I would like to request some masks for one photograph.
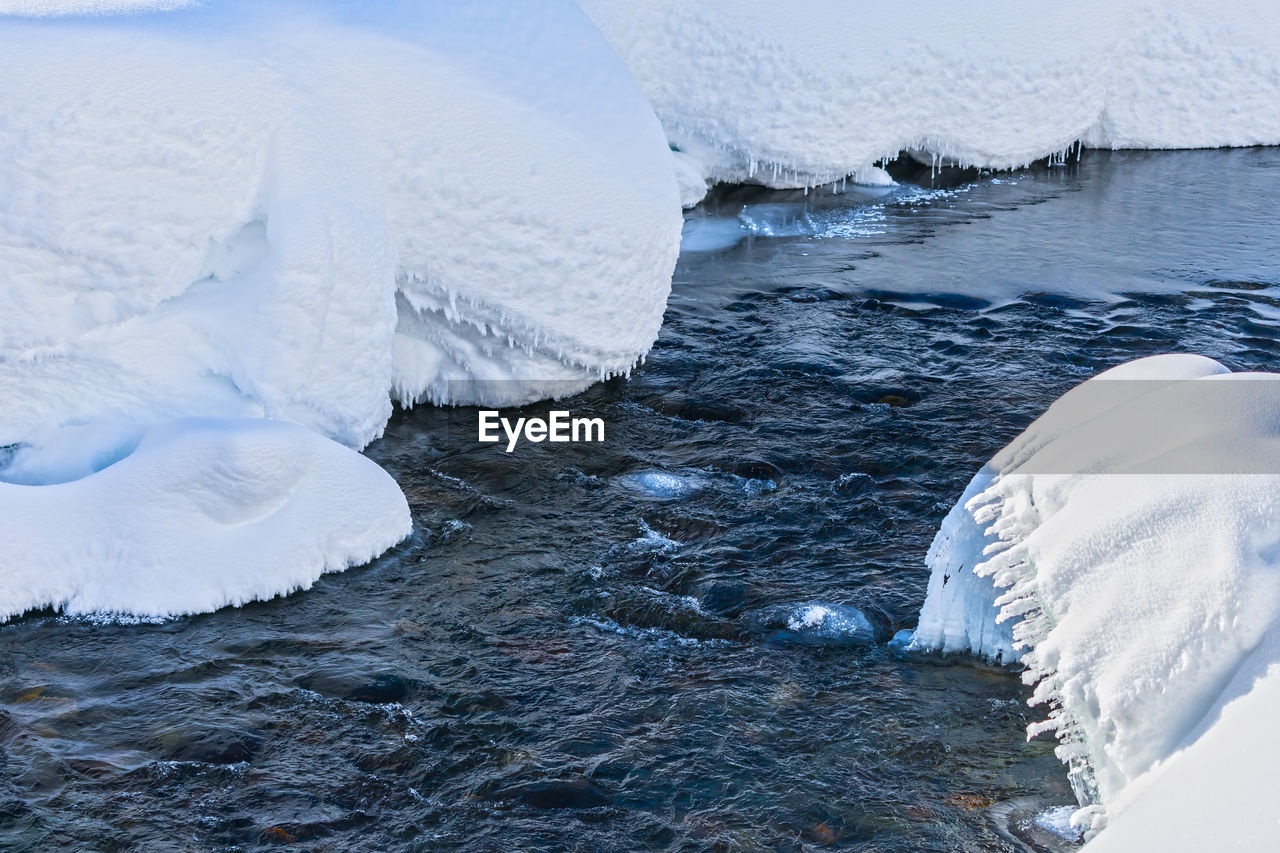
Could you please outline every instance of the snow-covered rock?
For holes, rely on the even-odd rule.
[[[946,160],[982,167],[1011,168],[1064,152],[1078,142],[1097,147],[1142,148],[1207,147],[1280,143],[1280,52],[1280,19],[1266,0],[1221,4],[1200,0],[1095,0],[1015,6],[990,0],[849,3],[844,0],[796,0],[783,6],[762,0],[578,0],[635,75],[661,119],[671,141],[710,181],[754,181],[777,187],[813,186],[849,177],[874,183],[885,178],[875,162],[913,148],[935,162]]]
[[[339,443],[360,448],[383,432],[393,401],[510,404],[574,392],[605,376],[626,372],[648,351],[660,327],[682,227],[673,159],[657,119],[630,74],[573,2],[358,2],[354,0],[0,0],[0,445],[7,456],[0,484],[4,570],[0,572],[0,619],[43,606],[155,616],[208,610],[306,587],[321,573],[369,559],[407,535],[408,507],[391,478]]]
[[[0,564],[0,622],[34,609],[53,607],[67,614],[104,614],[161,617],[201,612],[309,588],[319,575],[368,561],[407,536],[411,527],[408,505],[394,480],[373,462],[354,451],[298,426],[262,419],[193,418],[147,428],[120,423],[68,428],[43,434],[0,460],[0,514],[3,518],[3,560]]]
[[[1138,360],[1103,373],[1066,394],[981,470],[944,522],[927,557],[933,572],[913,647],[968,652],[1026,663],[1024,680],[1036,685],[1032,702],[1049,704],[1048,720],[1029,729],[1029,734],[1055,730],[1083,809],[1076,820],[1095,832],[1109,821],[1114,827],[1097,835],[1096,849],[1224,850],[1226,842],[1275,837],[1275,738],[1271,719],[1280,683],[1280,374],[1229,373],[1221,364],[1198,356],[1172,355]],[[1213,788],[1223,808],[1191,808],[1197,794]],[[1157,826],[1168,844],[1150,841]]]
[[[18,441],[35,429],[107,417],[148,423],[186,415],[263,416],[294,421],[357,448],[379,434],[396,400],[504,404],[568,393],[606,376],[626,372],[649,350],[661,323],[682,225],[673,162],[660,126],[631,76],[580,10],[568,0],[534,5],[503,3],[210,0],[199,4],[9,0],[0,18],[0,201],[0,443]]]

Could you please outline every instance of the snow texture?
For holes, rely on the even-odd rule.
[[[35,430],[106,417],[148,423],[189,415],[262,416],[295,422],[356,448],[380,434],[395,400],[507,405],[577,391],[600,378],[629,371],[656,339],[679,246],[679,200],[672,159],[658,122],[629,73],[574,4],[289,2],[212,1],[189,8],[51,18],[0,17],[0,268],[7,308],[0,318],[0,443],[20,441]],[[23,3],[7,10],[104,10],[112,4]]]
[[[776,187],[816,186],[844,179],[873,183],[888,179],[875,163],[912,149],[929,161],[1008,169],[1071,151],[1077,143],[1101,148],[1178,148],[1280,144],[1280,51],[1280,19],[1266,0],[1217,5],[1203,0],[1099,0],[1018,7],[996,2],[958,3],[936,0],[850,4],[841,0],[797,0],[785,6],[759,0],[578,0],[637,78],[683,159],[682,172],[697,169],[706,181],[754,181]],[[694,195],[688,178],[682,180],[686,204]]]
[[[368,458],[299,426],[261,419],[194,418],[146,428],[118,422],[52,431],[0,459],[0,512],[4,520],[5,558],[0,570],[0,621],[48,606],[69,615],[98,614],[140,617],[164,617],[207,611],[307,589],[323,573],[366,562],[406,537],[411,528],[408,506],[395,481]]]
[[[0,0],[0,274],[6,305],[0,316],[0,501],[7,568],[0,575],[0,619],[36,608],[158,616],[210,610],[309,586],[320,573],[370,559],[408,534],[408,506],[389,476],[336,441],[357,449],[381,434],[395,400],[504,405],[575,392],[600,378],[629,371],[657,337],[682,227],[673,161],[658,121],[629,73],[577,6],[566,0],[546,4],[212,0]]]
[[[1117,798],[1108,827],[1084,848],[1089,853],[1127,853],[1138,850],[1157,850],[1172,853],[1198,853],[1209,850],[1260,851],[1274,849],[1280,828],[1276,812],[1277,792],[1275,767],[1280,766],[1280,739],[1275,736],[1276,709],[1280,706],[1280,633],[1273,627],[1259,646],[1245,660],[1182,750],[1135,781]]]
[[[1025,682],[1036,685],[1031,703],[1049,705],[1048,720],[1030,726],[1029,736],[1053,730],[1083,809],[1073,819],[1091,835],[1111,822],[1089,849],[1222,850],[1222,842],[1275,838],[1274,727],[1268,720],[1280,695],[1280,388],[1276,374],[1231,373],[1212,360],[1186,354],[1141,359],[1108,371],[1070,391],[981,470],[944,521],[928,556],[932,577],[912,647],[1022,660]],[[1207,790],[1215,790],[1213,808],[1191,806]],[[1168,844],[1150,840],[1157,827]]]

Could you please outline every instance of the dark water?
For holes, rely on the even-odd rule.
[[[683,254],[662,336],[646,365],[629,381],[609,381],[563,406],[606,419],[605,445],[525,445],[512,455],[473,442],[474,411],[400,413],[369,453],[399,479],[415,512],[413,540],[372,565],[322,579],[312,590],[279,600],[157,625],[96,624],[36,614],[0,629],[0,847],[7,850],[229,850],[285,846],[308,850],[711,850],[1012,851],[1043,843],[1019,828],[1038,810],[1071,801],[1064,773],[1046,743],[1024,743],[1025,693],[1014,673],[970,663],[902,659],[883,644],[893,631],[913,626],[928,578],[921,560],[938,523],[977,467],[1067,387],[1098,370],[1144,354],[1194,350],[1238,368],[1275,366],[1280,283],[1276,246],[1280,151],[1256,150],[1117,155],[1088,152],[1080,165],[1007,176],[943,175],[944,190],[905,186],[889,196],[728,192],[691,216],[689,248],[719,241],[722,249]]]

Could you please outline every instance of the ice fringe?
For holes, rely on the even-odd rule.
[[[1090,836],[1129,813],[1145,788],[1173,777],[1182,753],[1194,754],[1199,741],[1214,737],[1235,743],[1270,738],[1271,732],[1225,730],[1218,723],[1236,704],[1253,702],[1254,680],[1272,661],[1267,638],[1280,630],[1280,420],[1280,385],[1275,374],[1233,374],[1207,358],[1171,355],[1138,360],[1106,372],[1070,391],[980,471],[941,527],[928,557],[932,572],[914,648],[970,652],[1006,660],[1019,655],[1034,704],[1049,706],[1047,718],[1028,727],[1028,737],[1052,731],[1082,807],[1075,820]],[[1256,798],[1274,795],[1274,784],[1264,782]],[[1266,827],[1252,824],[1232,832],[1257,833]],[[1229,766],[1239,758],[1217,756]]]

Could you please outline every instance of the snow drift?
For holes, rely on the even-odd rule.
[[[0,272],[7,304],[0,325],[0,443],[16,441],[38,427],[110,417],[146,422],[186,415],[264,416],[291,421],[358,448],[379,434],[396,400],[510,404],[563,393],[631,369],[657,336],[678,248],[680,217],[671,157],[657,120],[625,67],[573,3],[321,3],[214,0],[187,9],[85,17],[0,17]],[[99,7],[54,2],[7,4],[9,11]]]
[[[775,2],[715,0],[693,4],[672,0],[578,0],[636,76],[680,154],[685,202],[690,203],[706,191],[695,176],[712,181],[754,181],[777,187],[814,186],[850,177],[879,184],[889,179],[874,163],[910,149],[927,161],[945,159],[978,167],[1012,168],[1066,151],[1077,143],[1103,148],[1183,148],[1280,143],[1280,52],[1280,22],[1270,4],[1258,0],[1226,5],[1193,0],[1167,2],[1092,0],[1069,4],[954,3],[936,0],[850,4],[839,0],[799,0],[781,9]]]
[[[0,511],[3,515],[5,550],[0,575],[0,622],[35,608],[54,607],[68,614],[107,614],[160,617],[208,611],[309,588],[320,574],[365,562],[403,539],[410,531],[409,507],[394,480],[370,460],[352,450],[295,425],[259,419],[196,418],[148,428],[108,423],[52,431],[9,453],[0,466]]]
[[[1029,728],[1029,735],[1054,730],[1081,804],[1077,820],[1094,832],[1111,821],[1095,849],[1201,850],[1274,838],[1274,734],[1269,711],[1280,692],[1280,383],[1278,374],[1231,373],[1214,361],[1194,356],[1159,356],[1122,365],[1072,389],[982,469],[943,523],[927,558],[933,571],[913,647],[1021,659],[1036,702],[1049,705],[1048,719]],[[1218,786],[1221,808],[1195,807],[1199,793]],[[1150,842],[1156,827],[1168,839],[1165,845]]]
[[[505,405],[565,394],[632,368],[658,335],[678,246],[681,219],[672,162],[660,125],[629,73],[578,8],[567,0],[543,4],[255,0],[0,0],[0,407],[0,446],[8,457],[0,485],[6,569],[0,575],[0,619],[42,606],[154,616],[207,610],[308,586],[320,573],[370,559],[408,534],[408,508],[392,481],[373,464],[328,439],[359,449],[382,432],[394,400]]]

